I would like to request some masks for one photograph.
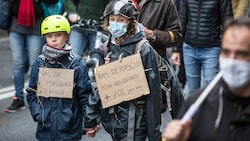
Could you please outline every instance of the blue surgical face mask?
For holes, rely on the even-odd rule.
[[[125,23],[111,22],[109,22],[109,24],[108,29],[109,29],[111,33],[114,38],[118,38],[124,35],[127,31],[127,24]]]

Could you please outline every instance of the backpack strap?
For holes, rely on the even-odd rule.
[[[135,53],[140,53],[140,52],[142,49],[144,44],[148,42],[148,40],[147,39],[144,39],[140,40],[138,43],[137,41],[135,52],[133,53],[137,54]],[[104,54],[105,57],[108,53],[108,48],[107,47],[109,43],[109,40],[108,40],[104,42],[102,47]]]
[[[128,126],[127,137],[127,141],[133,141],[134,139],[135,122],[136,119],[135,118],[136,108],[132,100],[131,102],[130,100],[129,105],[129,111]]]
[[[137,54],[135,53],[140,53],[145,43],[149,42],[148,41],[147,39],[144,39],[140,40],[138,43],[137,41],[135,52],[133,53]]]
[[[105,59],[104,57],[105,63],[105,64],[109,63],[109,57],[110,53],[108,53],[108,48],[109,40],[108,40],[104,42],[102,46],[102,48],[104,55]],[[136,47],[134,53],[135,54],[140,53],[145,43],[149,42],[148,41],[147,39],[144,39],[140,40],[138,43],[137,41]]]

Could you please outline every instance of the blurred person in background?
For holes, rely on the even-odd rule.
[[[179,46],[179,50],[181,51],[177,52],[175,50],[174,54],[171,54],[171,58],[170,56],[172,62],[175,67],[177,74],[179,80],[182,85],[183,89],[185,87],[186,83],[186,77],[184,64],[183,55],[182,42]],[[176,0],[175,3],[176,1],[176,7],[178,12],[180,9],[180,0]],[[176,55],[178,59],[178,56],[180,56],[180,62],[176,61]]]
[[[248,1],[248,5],[247,16],[250,17],[250,0]]]
[[[108,3],[111,0],[83,0],[85,1],[79,0],[65,0],[65,11],[68,15],[67,16],[69,20],[72,24],[77,24],[79,19],[82,18],[85,20],[96,20],[97,22],[101,22],[101,17],[105,7]],[[72,46],[73,48],[73,52],[74,52],[80,56],[86,55],[83,53],[85,52],[87,48],[89,51],[93,51],[94,49],[96,37],[96,32],[92,31],[78,29],[82,27],[77,27],[72,29],[70,38],[69,42]]]
[[[32,65],[37,56],[41,53],[43,39],[40,35],[40,24],[43,18],[44,18],[44,14],[43,10],[41,6],[41,0],[12,0],[10,3],[10,10],[12,15],[12,19],[9,31],[9,38],[12,55],[13,65],[13,74],[15,90],[15,95],[12,104],[6,108],[5,112],[16,112],[16,110],[23,109],[25,108],[24,97],[24,91],[23,93],[25,79],[25,75],[28,70],[29,66]]]
[[[166,52],[166,48],[175,46],[181,43],[182,39],[181,28],[180,24],[176,7],[174,1],[170,0],[162,0],[158,1],[150,0],[137,0],[139,12],[138,17],[138,22],[143,24],[142,25],[144,26],[144,30],[146,37],[157,52],[160,55],[165,58],[167,57]],[[179,49],[175,47],[174,51],[179,51]]]
[[[44,15],[45,17],[56,14],[63,14],[64,10],[64,0],[41,0],[41,6],[44,11]]]
[[[169,67],[173,67],[171,63],[180,65],[180,49],[178,46],[182,41],[183,38],[182,33],[180,22],[178,15],[177,9],[175,3],[175,1],[171,0],[134,0],[138,8],[137,8],[139,12],[138,17],[138,22],[142,24],[144,28],[145,35],[149,42],[161,57],[162,57],[169,63]],[[167,78],[173,75],[175,75],[170,72],[161,72],[161,80],[162,80],[161,84],[168,89],[167,91],[162,88],[163,98],[163,105],[162,112],[165,112],[167,109],[171,109],[172,118],[175,118],[180,106],[182,102],[178,101],[174,102],[175,100],[179,99],[173,87],[178,87],[172,82],[177,80]],[[171,62],[167,55],[167,48],[172,48],[173,47],[171,59]],[[168,90],[170,91],[170,95],[172,95],[171,104],[166,102]],[[176,98],[173,97],[177,96]]]
[[[246,16],[247,14],[247,10],[249,3],[248,4],[249,0],[232,0],[232,6],[233,10],[234,18],[237,18],[242,16]]]
[[[165,141],[237,141],[249,141],[250,125],[250,39],[250,19],[246,17],[241,17],[241,18],[228,21],[225,26],[225,29],[223,34],[222,45],[220,56],[220,70],[222,73],[222,78],[209,93],[208,97],[205,99],[192,119],[183,124],[180,120],[172,121],[167,125],[163,134]],[[188,99],[180,115],[181,118],[184,114],[200,95],[203,90],[198,90],[195,94],[191,95]]]
[[[185,68],[187,82],[188,88],[188,96],[196,89],[200,88],[202,83],[202,86],[206,86],[214,77],[218,73],[219,69],[219,57],[221,41],[221,34],[223,30],[223,23],[228,19],[233,17],[232,7],[231,0],[212,0],[208,1],[200,0],[182,0],[181,2],[179,15],[183,31],[184,40],[183,45],[183,56]]]

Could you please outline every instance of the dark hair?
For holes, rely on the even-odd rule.
[[[229,28],[235,26],[242,26],[246,27],[250,29],[250,18],[245,16],[242,17],[234,19],[233,18],[228,20],[224,23],[224,32]]]

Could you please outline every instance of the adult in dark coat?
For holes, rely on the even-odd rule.
[[[220,69],[222,74],[222,78],[209,93],[208,97],[203,102],[196,113],[194,114],[193,118],[183,124],[180,120],[175,120],[169,123],[166,128],[163,135],[167,140],[176,141],[249,141],[250,125],[250,39],[250,18],[244,17],[239,19],[228,22],[223,35],[222,44],[222,49],[220,55]],[[180,118],[200,95],[203,90],[198,90],[195,94],[190,96],[180,115]]]

